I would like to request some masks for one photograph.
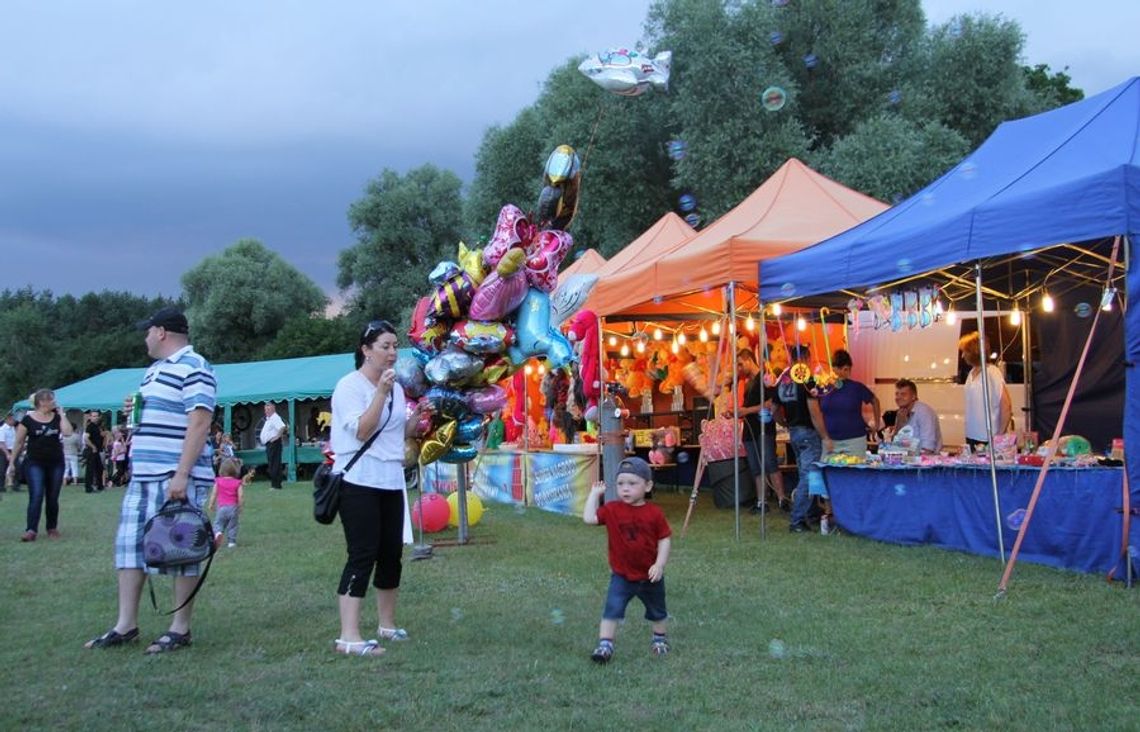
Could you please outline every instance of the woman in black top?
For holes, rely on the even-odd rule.
[[[59,509],[59,497],[63,481],[64,459],[61,437],[71,435],[73,430],[62,409],[57,406],[53,392],[48,389],[39,389],[33,396],[34,410],[27,413],[18,425],[14,453],[19,454],[27,442],[27,454],[24,462],[29,498],[27,513],[27,529],[20,539],[25,542],[34,541],[37,536],[42,506],[46,498],[46,526],[49,537],[56,538],[60,535],[57,529]]]

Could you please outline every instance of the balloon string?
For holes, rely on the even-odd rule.
[[[606,112],[605,98],[603,97],[600,101],[597,115],[588,141],[586,150],[582,158],[581,171],[580,180],[584,178],[588,159],[593,146],[598,128]]]

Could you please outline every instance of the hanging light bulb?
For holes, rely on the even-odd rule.
[[[721,331],[721,326],[719,321],[714,321],[711,328],[712,335],[720,336]]]
[[[629,348],[628,343],[623,343],[621,347],[619,352],[622,357],[625,357],[629,355]]]
[[[709,334],[707,330],[703,326],[699,332],[698,337],[701,342],[707,342],[709,339]]]
[[[957,322],[957,313],[952,309],[946,310],[945,319],[946,323],[950,326],[954,326]]]
[[[617,336],[611,335],[608,340],[608,345],[611,347],[616,347],[618,343]]]
[[[940,299],[935,301],[935,313],[939,315],[943,314],[944,310],[941,300]]]
[[[772,314],[775,316],[780,316],[782,312],[782,308],[779,303],[775,303],[771,305]]]
[[[674,339],[671,345],[671,353],[675,354],[679,353],[680,347],[678,340]]]
[[[546,367],[544,363],[540,363],[537,368],[537,371],[540,376],[545,375],[546,371]]]
[[[653,339],[657,341],[662,340],[663,336],[662,330],[659,327],[654,329],[653,334]]]
[[[797,318],[796,325],[798,331],[806,331],[807,327],[807,322],[802,316]]]
[[[646,345],[644,341],[639,340],[636,345],[636,351],[639,353],[644,353],[646,349]]]
[[[1009,322],[1011,326],[1019,326],[1021,323],[1021,314],[1019,309],[1015,307],[1009,314]]]
[[[1115,288],[1110,287],[1105,290],[1102,296],[1101,305],[1101,310],[1105,312],[1111,312],[1113,300],[1116,292]]]
[[[1053,299],[1046,290],[1042,297],[1041,304],[1043,312],[1050,313],[1054,312],[1055,304]]]
[[[534,370],[531,364],[527,363],[524,367],[524,374],[528,376],[532,374]]]
[[[683,331],[678,333],[677,338],[677,344],[684,345],[687,341],[687,337]]]
[[[745,322],[745,327],[747,331],[751,332],[755,330],[756,324],[753,315],[749,314]]]

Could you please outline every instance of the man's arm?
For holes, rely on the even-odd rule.
[[[192,470],[206,443],[213,414],[212,410],[204,408],[195,408],[188,416],[188,425],[179,462],[174,475],[170,481],[167,491],[167,498],[173,500],[185,500],[187,493],[186,488]]]

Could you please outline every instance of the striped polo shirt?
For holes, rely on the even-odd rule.
[[[191,412],[196,409],[207,409],[212,416],[216,402],[216,384],[214,372],[208,362],[188,345],[164,359],[157,361],[148,368],[140,387],[143,404],[139,424],[132,434],[130,451],[132,478],[138,480],[160,480],[168,478],[176,471],[181,455]],[[207,441],[192,470],[191,478],[213,481],[212,450]]]

